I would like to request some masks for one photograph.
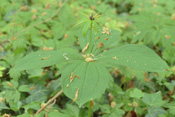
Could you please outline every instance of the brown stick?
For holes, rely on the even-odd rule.
[[[11,38],[16,37],[20,34],[26,31],[27,30],[37,26],[41,24],[45,23],[49,21],[54,17],[57,15],[57,14],[61,9],[67,1],[68,0],[65,0],[63,4],[62,3],[61,7],[59,7],[53,15],[47,19],[43,21],[36,24],[30,26],[20,31],[14,35],[10,38],[6,40],[3,42],[1,42],[2,44],[10,41]]]
[[[52,98],[42,107],[34,114],[36,115],[40,113],[42,111],[52,102],[59,96],[63,93],[63,90],[60,91]]]

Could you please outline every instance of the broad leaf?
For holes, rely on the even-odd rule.
[[[174,116],[175,114],[175,110],[174,112],[175,108],[175,101],[171,101],[173,102],[167,103],[164,105],[162,105],[166,108],[168,108],[169,113],[173,114]]]
[[[66,108],[68,108],[62,111],[63,113],[68,115],[72,117],[79,117],[79,113],[80,109],[75,105],[70,104],[66,104]]]
[[[163,108],[159,107],[149,107],[148,109],[148,113],[144,116],[147,117],[159,117],[157,116],[163,114],[167,113]]]
[[[31,109],[38,110],[40,107],[40,102],[31,102],[31,103],[23,106],[23,109],[24,107],[26,114],[30,108]]]
[[[9,101],[10,109],[14,110],[12,111],[17,111],[21,108],[22,104],[22,102],[18,101],[19,102]]]
[[[108,84],[109,78],[111,77],[110,75],[103,66],[95,62],[88,62],[82,61],[78,61],[68,65],[63,71],[61,78],[61,85],[64,93],[70,98],[76,102],[80,106],[81,106],[85,103],[93,99],[100,97],[104,92]],[[72,77],[76,76],[71,82],[70,78],[72,75]],[[77,97],[76,95],[77,93]]]
[[[152,106],[156,107],[164,105],[166,102],[167,101],[163,101],[162,98],[161,93],[159,92],[151,94],[145,94],[142,100],[144,103],[150,106]]]
[[[140,90],[136,88],[134,90],[130,92],[130,97],[137,98],[138,99],[144,96],[144,93]]]
[[[29,86],[27,85],[21,85],[18,89],[18,91],[23,92],[29,92],[31,90]]]
[[[15,69],[15,71],[24,70],[36,69],[38,68],[45,67],[60,63],[72,60],[82,59],[82,58],[77,52],[72,49],[66,49],[62,50],[48,51],[39,51],[28,54],[28,55],[21,59],[16,62],[14,68],[10,70],[14,71]]]
[[[152,72],[159,72],[163,71],[168,68],[168,65],[153,51],[147,47],[146,47],[142,45],[128,44],[129,45],[124,45],[107,51],[103,53],[98,55],[97,58],[99,62],[100,63],[110,67],[116,67],[119,65],[121,65],[129,67],[135,69],[147,71]]]
[[[6,106],[4,102],[0,102],[0,111],[4,109],[8,109],[10,108]]]
[[[34,90],[33,90],[30,92],[30,96],[26,98],[26,103],[28,104],[34,102],[41,102],[46,101],[47,97],[50,93],[49,89],[48,89],[42,85],[37,85],[38,86],[35,86]]]

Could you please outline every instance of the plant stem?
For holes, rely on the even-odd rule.
[[[63,93],[63,90],[61,90],[53,97],[42,107],[34,114],[36,115],[38,114],[43,110],[52,102],[59,96]]]
[[[88,117],[91,117],[91,101],[89,101],[89,106]]]
[[[90,35],[89,48],[89,57],[91,57],[91,48],[92,36],[92,29],[93,21],[91,20]]]

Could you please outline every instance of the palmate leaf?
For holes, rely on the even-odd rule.
[[[158,93],[147,94],[146,93],[142,99],[143,102],[148,105],[152,107],[158,107],[162,106],[168,102],[163,100],[162,99],[161,92],[156,92]]]
[[[83,57],[79,54],[78,53],[78,52],[72,49],[65,49],[63,50],[47,51],[42,51],[42,50],[35,52],[29,54],[23,58],[18,60],[15,64],[15,65],[11,70],[11,71],[15,71],[26,70],[35,69],[43,67],[45,67],[60,63],[73,60],[81,60]]]
[[[163,114],[167,114],[167,113],[163,108],[159,107],[149,107],[148,109],[148,113],[144,116],[147,117],[161,117],[159,116]],[[165,117],[164,115],[163,117]]]
[[[68,65],[63,71],[61,78],[61,84],[63,91],[67,96],[73,100],[80,106],[81,106],[85,103],[93,99],[100,97],[104,92],[108,84],[109,79],[111,76],[103,66],[95,62],[88,62],[82,61],[78,61]],[[70,79],[71,75],[74,77],[75,76],[76,76],[71,83]]]
[[[112,67],[116,67],[119,65],[121,65],[129,67],[135,69],[152,72],[160,72],[166,70],[164,69],[168,69],[168,65],[153,51],[147,47],[142,45],[130,44],[126,45],[124,45],[107,51],[103,53],[98,55],[97,58],[98,62],[105,65],[105,66]]]

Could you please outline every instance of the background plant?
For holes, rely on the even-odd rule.
[[[174,74],[174,58],[169,55],[173,55],[173,42],[171,38],[158,42],[153,42],[158,38],[154,38],[147,42],[142,40],[138,41],[130,41],[133,40],[138,40],[132,35],[140,31],[139,27],[134,28],[134,25],[139,24],[134,15],[134,9],[137,9],[138,1],[100,1],[85,1],[69,2],[65,4],[59,13],[47,22],[31,28],[23,32],[16,36],[13,36],[25,28],[44,21],[53,15],[62,2],[55,3],[54,1],[47,2],[22,2],[16,1],[15,4],[10,1],[2,2],[1,24],[2,28],[1,39],[2,44],[1,49],[1,64],[5,69],[3,73],[0,98],[1,96],[1,114],[10,113],[13,115],[19,115],[24,113],[23,117],[31,114],[40,108],[41,102],[45,102],[49,97],[55,95],[60,89],[60,76],[61,70],[65,64],[59,64],[51,67],[39,68],[41,67],[48,66],[46,58],[44,66],[36,64],[35,69],[18,72],[11,71],[9,75],[7,73],[14,64],[15,61],[30,52],[38,50],[59,50],[57,55],[55,57],[51,56],[47,59],[51,59],[53,65],[56,59],[57,58],[61,58],[56,61],[63,62],[66,60],[64,56],[76,61],[79,57],[84,62],[84,58],[78,53],[76,49],[80,51],[83,50],[87,43],[85,42],[79,42],[85,38],[88,38],[90,32],[88,31],[85,37],[81,33],[77,34],[79,32],[79,26],[72,26],[83,17],[82,12],[87,12],[90,7],[93,11],[100,12],[103,7],[104,11],[100,24],[105,26],[109,29],[113,28],[119,31],[111,30],[114,37],[116,36],[117,41],[114,45],[122,50],[127,46],[120,46],[129,43],[133,43],[144,44],[152,48],[161,56],[162,54],[171,68],[166,72],[156,73],[149,73],[142,71],[147,69],[151,70],[152,64],[146,68],[138,66],[133,70],[132,65],[129,60],[130,68],[126,68],[120,65],[128,66],[126,58],[123,62],[119,55],[118,61],[123,64],[119,65],[116,63],[115,68],[108,69],[113,76],[114,82],[110,82],[106,92],[100,98],[95,100],[93,110],[94,114],[105,116],[120,116],[125,114],[129,114],[134,112],[140,115],[153,116],[157,116],[157,114],[168,115],[173,115],[173,98],[174,82],[173,78]],[[87,105],[85,105],[79,110],[77,106],[71,105],[72,101],[67,98],[63,94],[57,101],[58,107],[55,103],[51,108],[47,108],[49,117],[55,114],[60,114],[76,116],[83,116],[87,115]],[[106,52],[101,53],[105,47],[109,49],[109,45],[99,49],[98,50],[96,45],[92,52],[96,54],[95,58],[99,58],[94,63],[100,62],[109,67],[114,66],[113,61],[115,61],[115,56]],[[166,18],[169,23],[173,23],[173,10],[163,10],[163,16],[159,19]],[[162,1],[157,1],[156,5],[162,9],[173,8],[173,6],[169,7],[173,1],[164,2]],[[144,15],[157,10],[146,10],[148,8],[155,9],[146,1],[140,2],[145,5],[145,10],[140,14]],[[166,20],[162,20],[163,24],[158,24],[159,28],[166,31]],[[47,56],[43,56],[41,52],[40,60],[53,54],[52,51],[44,51]],[[157,100],[152,104],[146,100],[154,100],[156,96],[161,100]],[[62,50],[61,47],[70,47],[75,49],[74,51],[71,49]],[[167,31],[166,38],[172,34],[171,31]],[[72,98],[74,100],[76,88],[72,94]],[[26,69],[28,65],[22,68],[18,67],[18,70]],[[100,57],[100,53],[105,56],[110,56],[106,58]],[[13,10],[11,10],[12,7],[7,7],[12,4],[13,4]],[[135,17],[129,17],[128,12],[129,13]],[[14,96],[9,98],[10,94],[15,94]],[[79,80],[75,78],[72,83]],[[45,113],[44,110],[38,117]],[[119,39],[119,33],[123,33]],[[114,46],[110,44],[110,48],[114,48]],[[144,29],[141,33],[146,31],[148,29]],[[164,37],[164,33],[159,33]],[[143,111],[146,106],[147,111]],[[33,57],[29,60],[32,62]],[[70,67],[74,68],[75,64]],[[114,9],[116,5],[118,9]],[[152,22],[147,19],[144,23],[147,21]],[[93,31],[91,35],[95,35]],[[134,70],[139,68],[142,70]],[[138,54],[135,51],[135,56]],[[144,63],[139,65],[144,66]],[[84,52],[87,54],[88,50]],[[71,74],[70,72],[68,78],[69,78]],[[117,15],[114,11],[117,11]],[[101,36],[103,38],[109,38]],[[80,47],[77,45],[80,43]],[[125,58],[122,55],[121,58]],[[162,43],[164,41],[167,43]]]

